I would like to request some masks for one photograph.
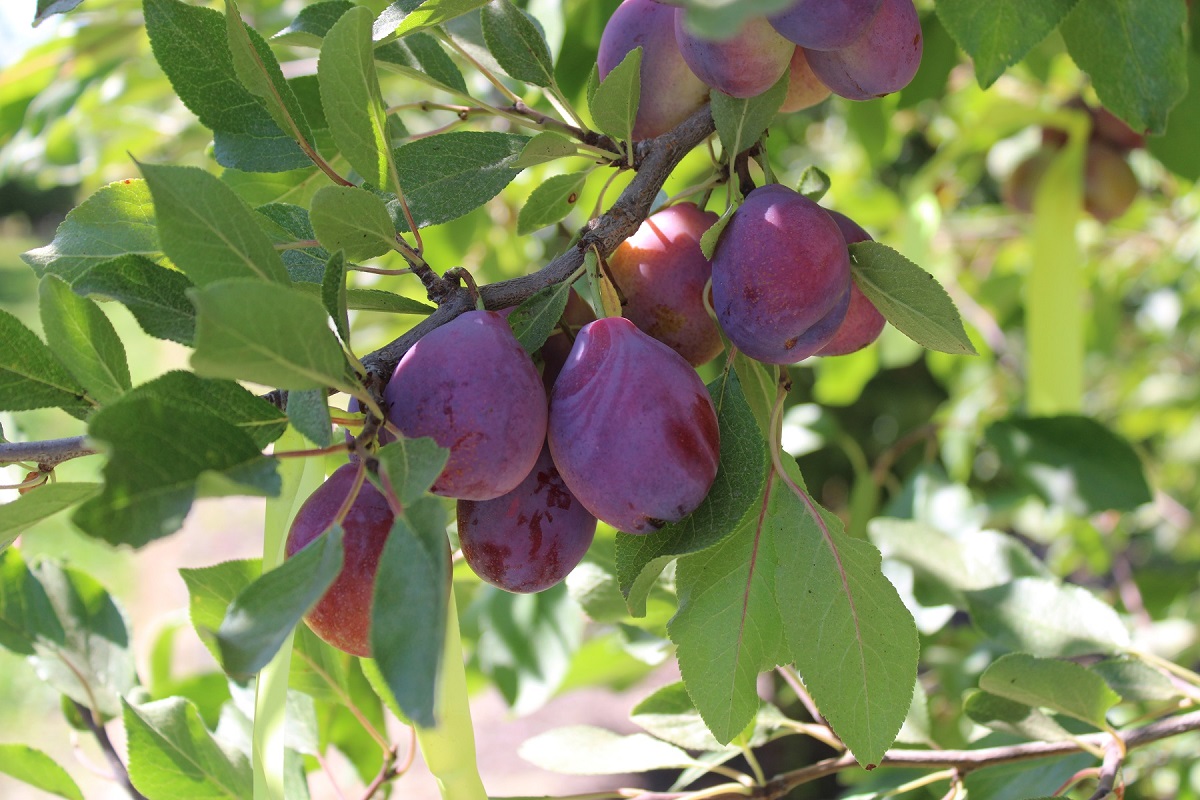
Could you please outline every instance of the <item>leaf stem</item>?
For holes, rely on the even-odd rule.
[[[88,729],[96,740],[111,768],[115,779],[129,795],[132,800],[148,800],[134,787],[127,769],[103,726],[98,722],[91,709],[78,701],[72,700],[72,704]]]

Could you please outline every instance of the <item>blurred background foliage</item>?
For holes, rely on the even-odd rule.
[[[971,359],[926,352],[889,327],[878,344],[858,353],[796,367],[783,438],[817,497],[863,536],[874,514],[914,520],[955,537],[983,529],[1006,530],[1041,556],[1054,574],[1092,589],[1129,616],[1139,642],[1186,665],[1200,660],[1200,524],[1200,188],[1200,36],[1192,36],[1190,93],[1171,118],[1167,134],[1128,156],[1141,189],[1129,211],[1109,224],[1065,215],[1061,237],[1078,237],[1085,283],[1083,295],[1052,299],[1084,314],[1084,389],[1078,409],[1133,443],[1155,489],[1155,500],[1133,513],[1074,513],[1032,489],[986,431],[996,422],[1026,411],[1028,279],[1037,246],[1030,217],[1002,203],[1002,185],[1015,166],[1041,144],[1040,122],[1077,96],[1096,98],[1055,33],[986,92],[926,1],[924,61],[913,83],[900,94],[863,104],[836,99],[778,120],[766,144],[780,180],[794,185],[805,167],[814,163],[833,179],[827,202],[937,276],[954,297],[981,354]],[[0,82],[0,304],[36,330],[36,279],[17,255],[47,242],[66,211],[108,182],[137,175],[133,160],[200,165],[222,176],[252,203],[303,198],[306,188],[290,173],[267,176],[223,172],[211,158],[211,134],[180,104],[150,53],[137,0],[93,0],[28,32],[34,0],[5,3]],[[460,564],[455,576],[475,687],[493,686],[516,713],[532,713],[558,693],[589,686],[633,687],[669,660],[665,624],[674,607],[670,574],[662,579],[644,619],[630,619],[614,591],[611,534],[603,528],[588,559],[565,586],[533,597],[513,597],[482,585]],[[182,646],[181,608],[152,601],[150,572],[162,571],[163,546],[132,555],[81,537],[60,517],[33,528],[21,540],[26,558],[52,554],[96,575],[132,612],[140,662],[156,677],[151,692],[186,693],[212,718],[230,690],[196,645]],[[599,200],[604,178],[594,174],[566,225],[523,238],[515,234],[517,212],[529,193],[562,164],[525,170],[495,201],[460,219],[423,232],[428,260],[440,268],[462,264],[487,283],[536,269],[558,251]],[[887,562],[923,632],[923,679],[936,740],[945,747],[962,746],[980,733],[961,713],[961,697],[992,658],[988,643],[904,564]],[[560,82],[569,97],[581,97],[603,25],[617,0],[528,0],[557,54]],[[179,538],[211,538],[164,557],[174,568],[256,553],[253,503],[203,506]],[[11,732],[43,725],[42,739],[67,737],[64,723],[50,720],[58,701],[15,656],[0,651],[0,726]],[[1126,779],[1153,773],[1126,797],[1200,799],[1194,738],[1140,752],[1127,764]],[[136,384],[182,361],[184,351],[143,337],[127,311],[114,305],[109,310],[129,350]],[[7,439],[51,438],[83,432],[80,423],[55,410],[0,417]],[[362,776],[378,768],[378,752],[332,710],[325,727]],[[241,12],[264,35],[283,29],[306,3],[299,0],[244,0]],[[383,344],[403,331],[407,318],[359,313],[354,321],[360,352]],[[384,94],[394,105],[438,98],[418,83],[384,73]],[[688,157],[665,188],[667,196],[704,179],[710,160],[702,149]],[[809,741],[792,736],[766,757],[782,769],[820,756]],[[397,112],[409,132],[432,130],[453,121],[453,115],[408,108]],[[276,47],[289,76],[313,73],[315,50],[291,45]],[[362,284],[422,297],[415,278],[357,276]],[[85,460],[61,466],[62,478],[97,478],[99,465]],[[796,797],[829,796],[830,785],[813,784]],[[767,689],[781,706],[795,701],[783,686]],[[171,663],[175,651],[199,652],[183,665]],[[892,779],[882,769],[866,782],[880,787]],[[610,201],[628,178],[621,175],[605,193]],[[980,788],[980,797],[1019,796]],[[21,479],[8,468],[2,484]],[[481,118],[471,126],[503,126]],[[377,12],[386,0],[366,1]]]

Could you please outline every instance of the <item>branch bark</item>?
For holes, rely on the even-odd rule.
[[[79,436],[53,440],[26,442],[0,442],[0,465],[23,462],[36,464],[41,471],[48,472],[61,463],[71,459],[94,454],[98,451],[88,445],[86,437]]]
[[[71,700],[83,721],[99,744],[113,772],[114,778],[124,789],[129,795],[132,800],[146,800],[145,796],[140,793],[133,785],[126,767],[102,724],[94,716],[88,707],[77,701]]]

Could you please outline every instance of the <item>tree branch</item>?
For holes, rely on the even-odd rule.
[[[133,800],[147,800],[133,785],[127,769],[116,750],[103,725],[99,723],[87,706],[77,701],[71,700],[78,713],[99,744],[113,772],[114,779],[121,785]]]
[[[86,436],[73,437],[53,440],[28,442],[0,442],[0,465],[23,462],[36,464],[41,471],[48,472],[60,463],[75,458],[94,454],[99,452],[87,444]]]

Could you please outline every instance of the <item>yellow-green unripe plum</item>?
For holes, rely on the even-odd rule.
[[[1084,169],[1084,208],[1100,222],[1107,222],[1122,216],[1132,204],[1139,190],[1139,186],[1136,176],[1123,155],[1107,145],[1094,140],[1088,144]]]
[[[847,47],[863,34],[880,7],[881,0],[797,0],[788,9],[768,17],[772,26],[787,39],[804,48],[816,50],[835,50]]]
[[[655,0],[624,0],[606,24],[600,40],[597,61],[600,78],[604,78],[635,48],[642,47],[640,74],[640,101],[633,130],[633,138],[639,140],[661,135],[684,121],[707,102],[709,89],[687,66],[676,43],[674,29],[675,7]]]
[[[677,9],[675,17],[675,35],[683,58],[694,74],[707,85],[732,97],[749,98],[762,93],[774,85],[788,68],[795,46],[785,39],[762,17],[751,18],[731,37],[720,40],[703,38],[688,29],[685,10]]]
[[[850,297],[850,261],[847,245],[836,223],[822,207],[786,186],[771,184],[753,190],[733,215],[717,245],[713,258],[712,287],[713,304],[720,326],[735,346],[749,357],[766,363],[793,364],[819,351],[831,340],[846,314]]]
[[[790,62],[788,92],[779,110],[784,113],[791,113],[815,106],[831,95],[831,90],[816,77],[808,63],[806,52],[802,47],[796,47]]]
[[[404,355],[384,390],[387,417],[407,438],[430,437],[450,451],[448,463],[431,488],[436,495],[480,501],[495,498],[515,488],[534,466],[546,433],[547,404],[541,378],[533,362],[515,338],[505,319],[494,311],[471,311],[426,334]]]
[[[901,90],[911,81],[920,64],[923,42],[919,17],[912,0],[882,0],[880,7],[863,34],[848,46],[838,50],[809,50],[807,54],[809,64],[816,76],[836,94],[851,100],[865,101]]]
[[[624,315],[641,330],[672,348],[695,367],[716,358],[723,348],[718,329],[705,308],[704,293],[712,271],[711,264],[700,249],[700,237],[718,218],[716,213],[701,210],[693,203],[681,203],[662,210],[649,217],[638,230],[617,248],[609,259],[610,270],[626,300]]]
[[[823,356],[846,355],[862,349],[876,340],[882,332],[886,320],[874,305],[861,291],[852,278],[850,300],[845,317],[832,338],[816,355]],[[860,225],[837,211],[827,210],[828,214],[833,218],[848,245],[873,239]]]
[[[591,323],[579,332],[571,355],[554,384],[550,404],[549,445],[553,460],[569,490],[593,516],[626,533],[645,534],[690,515],[705,498],[715,477],[719,458],[719,430],[713,402],[696,372],[680,355],[621,317],[609,317]]]
[[[565,485],[546,445],[529,475],[511,492],[489,501],[457,501],[458,533],[464,560],[479,577],[497,587],[517,594],[543,591],[562,581],[584,557],[593,539],[597,522]]]
[[[394,521],[394,513],[384,497],[369,481],[365,480],[343,521],[343,565],[335,580],[304,618],[310,629],[330,645],[356,656],[370,657],[369,632],[375,580],[379,559]],[[292,557],[330,527],[353,487],[358,465],[346,464],[336,470],[302,505],[290,528],[285,547],[286,557]]]

